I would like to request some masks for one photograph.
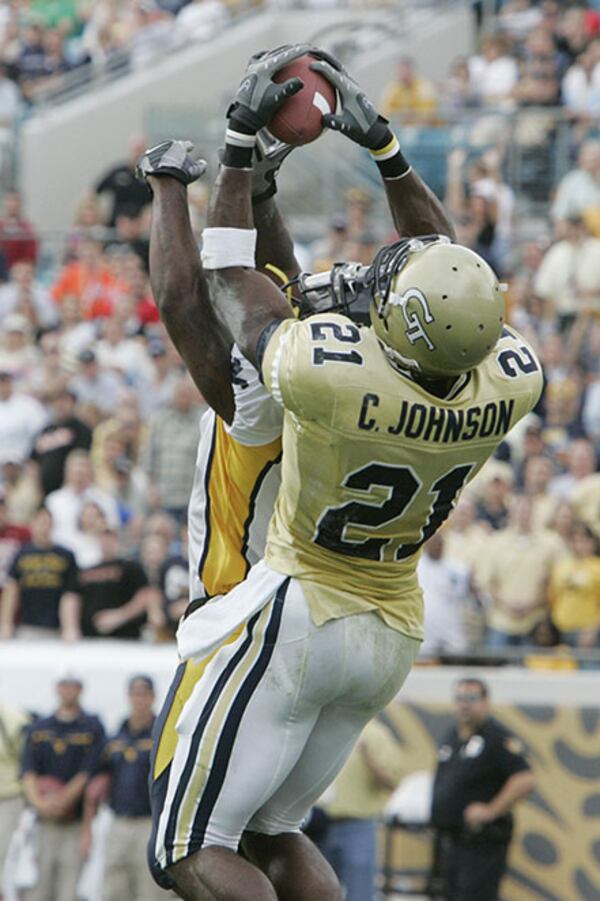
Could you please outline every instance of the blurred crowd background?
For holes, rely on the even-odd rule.
[[[3,639],[103,637],[169,642],[187,599],[186,507],[193,476],[200,419],[205,407],[160,322],[148,280],[149,193],[133,176],[134,163],[148,140],[140,135],[89,184],[68,234],[48,242],[24,209],[12,152],[20,120],[35,113],[35,103],[78,66],[93,74],[118,56],[127,72],[194,41],[207,40],[252,6],[218,0],[102,0],[98,2],[11,0],[0,8],[0,142],[8,149],[0,226],[0,501],[0,635]],[[531,665],[592,667],[600,662],[600,555],[600,2],[516,1],[471,4],[478,42],[471,55],[454,60],[447,78],[437,84],[408,56],[399,56],[393,77],[377,100],[417,168],[444,199],[457,225],[459,240],[481,253],[507,282],[508,319],[535,347],[545,367],[546,387],[536,411],[508,439],[462,499],[443,531],[426,545],[420,565],[427,619],[426,660],[520,660]],[[374,212],[375,198],[363,187],[350,187],[331,216],[315,218],[299,237],[298,253],[305,269],[322,270],[341,258],[370,262],[380,241],[395,236]],[[199,238],[209,189],[202,182],[190,192],[191,218]],[[313,0],[311,7],[341,5]]]

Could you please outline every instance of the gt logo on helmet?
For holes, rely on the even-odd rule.
[[[399,305],[401,309],[405,320],[408,327],[405,333],[412,346],[420,339],[424,340],[429,350],[434,350],[435,346],[426,331],[423,323],[419,317],[419,312],[415,309],[409,310],[408,305],[410,301],[415,300],[420,304],[422,311],[425,325],[434,322],[434,318],[426,298],[422,292],[416,288],[409,288],[403,295],[392,294],[389,302],[393,305]]]

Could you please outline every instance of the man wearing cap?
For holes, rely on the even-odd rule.
[[[9,640],[14,634],[17,611],[21,610],[16,636],[22,639],[37,639],[60,638],[69,641],[79,638],[79,625],[78,570],[73,553],[52,541],[53,518],[48,509],[41,507],[31,521],[32,540],[18,551],[11,564],[1,597],[0,612],[0,640]]]
[[[59,704],[54,713],[37,721],[30,729],[26,740],[22,761],[23,787],[26,800],[36,810],[39,821],[39,877],[36,887],[26,894],[27,901],[74,901],[81,862],[80,857],[82,798],[89,777],[96,771],[104,740],[104,729],[98,717],[84,712],[79,703],[83,686],[80,678],[72,672],[65,672],[59,678],[56,686]]]
[[[125,386],[123,378],[114,371],[101,369],[94,351],[90,348],[85,348],[78,354],[78,370],[69,387],[75,394],[78,404],[83,405],[91,404],[98,408],[102,413],[113,414],[115,409],[119,390]]]
[[[106,853],[103,901],[160,901],[165,895],[151,877],[146,860],[146,846],[151,829],[151,817],[148,781],[152,743],[152,730],[155,719],[153,708],[155,697],[153,681],[148,675],[135,675],[129,681],[128,690],[129,714],[115,734],[108,740],[102,755],[101,772],[109,777],[106,792],[114,818],[108,840]],[[91,820],[99,805],[102,795],[100,782],[99,791],[94,791],[92,784],[86,797],[85,832],[84,842],[88,843]]]
[[[437,770],[433,788],[431,822],[440,831],[443,869],[446,882],[444,898],[448,901],[497,901],[499,885],[506,869],[507,854],[513,827],[512,807],[535,788],[535,777],[525,757],[523,743],[491,717],[487,686],[480,679],[467,677],[459,681],[455,688],[456,720],[439,749]]]
[[[79,448],[89,451],[92,441],[92,433],[89,427],[74,414],[76,395],[71,389],[63,388],[56,391],[50,399],[51,413],[51,422],[35,437],[31,459],[38,466],[40,483],[44,497],[50,493],[62,487],[64,476],[65,462],[70,451]]]
[[[46,423],[47,415],[42,405],[32,397],[25,394],[16,393],[13,389],[13,375],[9,370],[0,368],[0,448],[4,451],[10,451],[23,460],[29,456],[34,436]]]

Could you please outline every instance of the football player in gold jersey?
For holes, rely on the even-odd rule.
[[[261,370],[265,386],[284,410],[282,483],[270,527],[265,557],[225,599],[210,600],[181,624],[177,640],[183,658],[202,659],[216,650],[181,714],[166,807],[171,811],[159,826],[158,842],[168,849],[163,859],[182,897],[252,899],[340,897],[334,887],[317,896],[306,890],[312,876],[306,855],[289,853],[304,815],[343,764],[364,724],[398,692],[412,664],[422,636],[422,604],[415,573],[420,546],[447,517],[461,489],[478,471],[505,434],[536,402],[543,383],[539,363],[523,338],[504,326],[502,290],[493,272],[479,256],[440,237],[404,241],[380,250],[362,282],[371,293],[371,328],[360,329],[346,317],[332,312],[296,321],[275,286],[255,270],[255,234],[250,192],[253,138],[298,82],[273,83],[271,76],[290,59],[284,50],[257,61],[247,72],[230,110],[223,165],[216,183],[204,237],[203,262],[215,308],[244,355]],[[323,121],[369,149],[384,176],[408,192],[415,177],[386,125],[339,63],[321,60],[315,64],[338,88],[343,110]],[[244,846],[246,861],[235,854],[244,830],[259,839]],[[282,850],[279,858],[260,854],[267,843]],[[222,642],[241,628],[234,641]]]
[[[230,367],[227,344],[206,304],[207,291],[189,223],[184,186],[202,173],[204,165],[188,156],[185,142],[165,142],[145,154],[140,165],[153,190],[153,226],[151,248],[151,272],[155,294],[163,319],[198,385],[220,415],[211,410],[204,419],[189,514],[190,540],[190,609],[196,609],[207,597],[223,594],[244,578],[250,566],[263,556],[267,523],[271,515],[280,479],[279,466],[283,412],[262,385],[255,369],[234,347]],[[289,147],[269,148],[253,171],[253,203],[258,234],[257,262],[292,277],[298,270],[291,243],[274,202],[275,174]],[[157,725],[153,769],[153,810],[156,822],[163,811],[164,794],[177,741],[175,723],[206,663],[189,661],[179,667]],[[432,228],[447,230],[451,228],[443,208],[425,185],[416,177],[411,190],[400,193],[394,183],[386,183],[391,212],[398,228],[411,235]],[[154,862],[153,867],[162,883],[169,884]],[[305,52],[300,46],[294,52]]]

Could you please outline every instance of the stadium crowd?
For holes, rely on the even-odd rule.
[[[567,86],[600,46],[600,14],[590,7],[549,1],[503,3],[493,33],[482,38],[480,53],[453,65],[453,76],[439,89],[418,74],[411,59],[400,60],[397,81],[387,87],[383,101],[389,115],[434,118],[447,108],[475,111],[470,133],[487,130],[487,144],[455,148],[447,160],[446,202],[459,225],[460,239],[495,263],[506,279],[509,320],[534,345],[544,365],[547,386],[535,413],[513,434],[467,492],[442,533],[427,546],[420,565],[428,615],[427,655],[459,654],[482,646],[561,645],[597,648],[600,622],[600,474],[597,467],[600,448],[600,149],[592,107],[576,110]],[[193,476],[199,424],[204,407],[160,321],[148,281],[148,194],[132,173],[144,139],[134,139],[127,160],[101,173],[80,205],[60,253],[50,256],[14,189],[5,195],[0,223],[0,579],[2,586],[0,633],[3,638],[105,636],[156,641],[169,640],[187,599],[186,506]],[[548,187],[544,220],[528,236],[514,211],[528,200],[515,192],[507,177],[506,146],[494,120],[499,102],[518,106],[529,66],[539,73],[532,80],[553,79],[570,118],[571,170]],[[323,269],[339,258],[370,262],[377,245],[371,214],[373,198],[364,190],[350,189],[329,225],[303,251],[311,269]],[[192,195],[192,220],[201,231],[205,196],[202,187]],[[600,53],[589,80],[589,103],[600,80]],[[484,89],[488,67],[503,96],[489,96]],[[54,12],[61,22],[69,3]]]

